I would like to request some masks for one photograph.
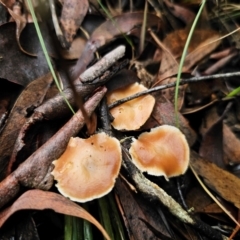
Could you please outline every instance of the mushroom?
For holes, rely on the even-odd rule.
[[[120,130],[137,130],[147,121],[151,114],[155,103],[155,98],[149,94],[148,94],[126,102],[110,110],[110,112],[114,118],[112,125],[115,129]],[[147,90],[144,86],[136,82],[126,87],[115,90],[107,93],[107,99],[108,105],[120,99],[133,95],[133,94]]]
[[[71,138],[65,151],[60,158],[54,161],[53,163],[55,167],[51,174],[58,183],[56,185],[60,193],[74,201],[81,202],[89,201],[103,196],[110,192],[114,186],[115,182],[120,170],[122,157],[120,144],[118,140],[102,132],[92,136],[87,139],[75,138]]]
[[[164,176],[167,181],[171,177],[177,176],[185,173],[188,167],[190,155],[189,151],[189,147],[186,139],[184,134],[177,128],[173,126],[167,125],[164,125],[151,129],[151,131],[142,133],[137,140],[133,138],[133,142],[132,143],[129,151],[133,162],[142,172],[146,172],[151,175],[158,176]]]

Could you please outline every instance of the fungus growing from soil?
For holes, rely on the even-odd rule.
[[[133,142],[129,151],[131,155],[133,163],[143,172],[146,172],[151,175],[158,176],[164,176],[167,180],[171,177],[178,176],[185,173],[188,167],[190,155],[189,151],[189,147],[186,139],[183,133],[177,128],[173,126],[167,125],[164,125],[151,129],[151,131],[142,133],[137,140],[133,138]]]
[[[152,95],[148,94],[147,95],[141,96],[130,101],[128,101],[110,110],[110,112],[114,118],[112,125],[115,129],[120,130],[126,130],[128,131],[133,130],[137,130],[147,121],[151,114],[155,103],[155,99]],[[108,105],[120,99],[125,98],[134,94],[147,90],[144,86],[138,83],[134,83],[129,86],[112,91],[107,94],[107,99]]]
[[[54,161],[53,163],[55,167],[51,174],[58,183],[56,185],[60,193],[74,201],[81,202],[89,201],[103,196],[110,192],[114,186],[115,182],[120,170],[122,157],[120,144],[118,140],[102,132],[92,136],[87,139],[75,138],[71,138],[65,151],[60,158]]]

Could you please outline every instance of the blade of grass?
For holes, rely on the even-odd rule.
[[[111,210],[111,214],[114,222],[113,227],[116,233],[116,240],[118,239],[121,240],[125,240],[126,238],[124,231],[123,225],[121,220],[120,218],[119,211],[118,211],[114,197],[112,193],[109,193],[107,196],[110,204]]]
[[[83,236],[83,221],[87,221],[77,217],[71,217],[73,218],[72,221],[73,227],[72,236],[72,240],[89,240],[85,238]],[[65,240],[67,240],[66,238]]]
[[[93,236],[92,227],[91,223],[85,220],[83,220],[83,230],[84,240],[93,240]],[[89,211],[88,203],[84,203],[83,206],[85,210]]]
[[[64,239],[67,240],[72,240],[72,236],[73,226],[72,216],[65,215],[65,219],[64,234]]]
[[[54,80],[57,87],[59,91],[62,95],[65,101],[69,108],[72,112],[74,115],[75,113],[75,112],[70,104],[66,98],[62,90],[58,79],[57,78],[55,71],[52,64],[49,56],[43,39],[38,22],[33,7],[31,0],[27,0],[27,1],[29,8],[30,12],[32,16],[35,28],[39,39],[40,43],[42,49],[48,65]]]
[[[239,87],[235,89],[230,92],[226,97],[227,98],[233,97],[240,93],[240,87]]]
[[[65,216],[64,236],[64,240],[88,240],[84,238],[83,237],[83,219],[81,219],[77,217],[66,215]]]
[[[196,27],[196,25],[199,19],[206,2],[206,0],[203,0],[196,16],[194,20],[186,41],[183,51],[182,56],[180,61],[179,66],[176,83],[175,94],[174,102],[175,106],[175,115],[176,127],[179,127],[178,107],[178,103],[177,105],[178,99],[178,90],[180,83],[181,75],[184,63],[187,53],[188,48],[194,31]]]
[[[110,217],[109,212],[108,202],[106,196],[103,197],[98,199],[99,211],[100,220],[102,225],[110,237],[110,239],[115,239],[113,231]]]

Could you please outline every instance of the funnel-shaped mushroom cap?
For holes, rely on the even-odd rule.
[[[56,185],[60,193],[74,201],[81,202],[89,201],[103,196],[110,192],[114,186],[115,182],[120,170],[122,157],[121,154],[121,149],[119,141],[115,138],[111,137],[104,133],[100,133],[94,135],[87,139],[75,138],[71,138],[66,150],[60,158],[52,163],[56,166],[52,172],[53,178],[59,182]]]
[[[155,98],[149,94],[148,94],[124,103],[110,110],[111,113],[114,118],[112,125],[115,129],[120,130],[137,130],[147,121],[151,114],[155,103]],[[126,87],[115,90],[107,93],[107,99],[108,105],[118,100],[125,98],[134,94],[140,92],[147,90],[144,86],[138,83],[134,83]]]
[[[151,132],[146,132],[141,134],[137,140],[133,138],[133,142],[129,151],[132,157],[132,160],[137,167],[143,172],[146,172],[151,175],[159,176],[163,176],[167,179],[170,177],[178,176],[179,175],[184,174],[188,167],[190,155],[189,151],[189,147],[185,137],[179,129],[175,127],[167,125],[162,125],[162,126],[151,129]]]

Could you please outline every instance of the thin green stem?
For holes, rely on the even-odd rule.
[[[198,12],[195,18],[187,38],[186,43],[184,47],[183,52],[179,65],[177,77],[176,83],[175,94],[175,112],[176,126],[179,127],[178,109],[178,102],[179,88],[181,76],[182,71],[184,63],[187,53],[188,48],[194,31],[196,27],[196,25],[199,19],[206,2],[206,0],[203,0],[200,7]]]
[[[31,0],[27,0],[27,1],[29,8],[31,14],[33,19],[34,24],[42,49],[46,60],[56,85],[59,91],[62,95],[65,101],[69,108],[72,112],[74,115],[75,113],[75,112],[70,104],[66,98],[61,88],[60,84],[58,80],[54,69],[49,56],[43,39],[38,22],[33,7]]]

